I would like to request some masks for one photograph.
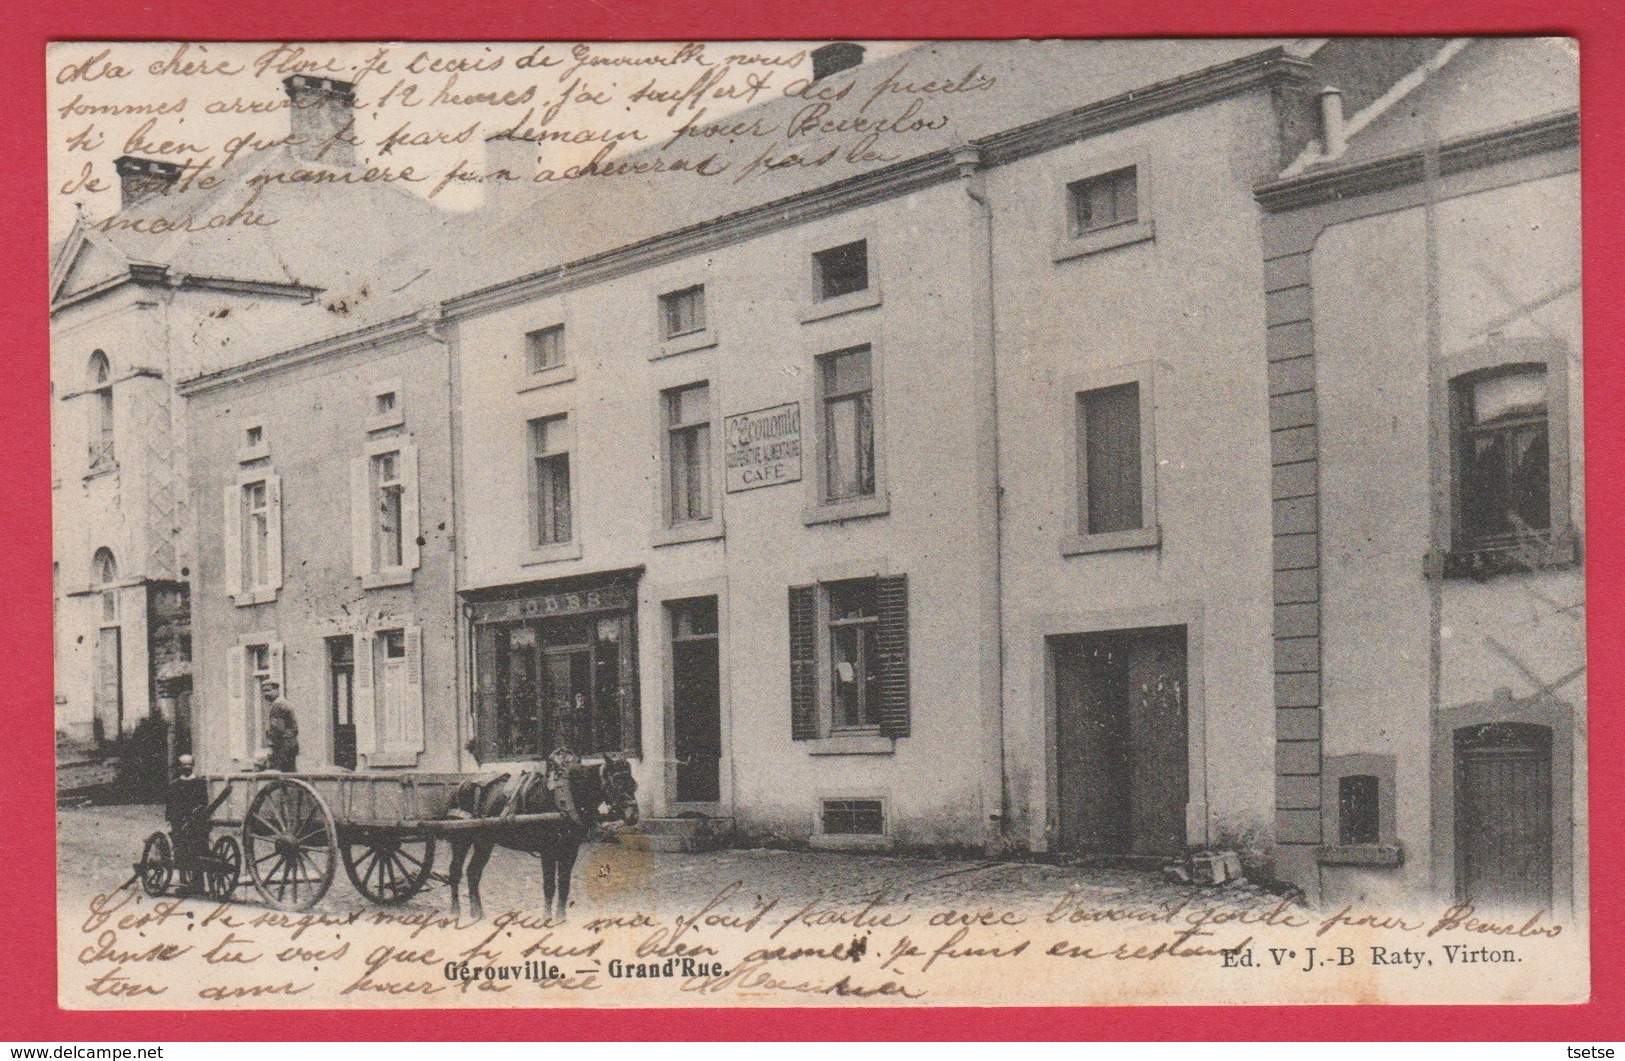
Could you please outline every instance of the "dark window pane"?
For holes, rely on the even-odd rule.
[[[1080,446],[1084,484],[1082,506],[1086,515],[1084,532],[1094,534],[1139,529],[1143,526],[1140,405],[1138,382],[1094,390],[1080,396]]]
[[[1369,775],[1352,775],[1339,778],[1339,844],[1374,844],[1379,842],[1379,790],[1377,777]]]
[[[1484,544],[1550,529],[1550,469],[1544,369],[1536,368],[1458,383],[1456,391],[1458,522],[1464,545]]]
[[[869,285],[866,241],[862,240],[814,253],[814,259],[819,281],[820,298],[829,299],[867,289]]]
[[[1138,219],[1137,167],[1128,167],[1120,170],[1076,182],[1068,186],[1071,202],[1073,236]]]

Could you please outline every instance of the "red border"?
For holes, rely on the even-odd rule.
[[[474,1039],[886,1039],[911,1038],[1616,1040],[1625,1037],[1620,870],[1625,864],[1625,817],[1619,811],[1625,732],[1610,697],[1596,695],[1625,677],[1624,620],[1609,593],[1625,576],[1613,529],[1625,511],[1625,375],[1611,357],[1625,314],[1625,300],[1613,295],[1625,278],[1625,147],[1620,146],[1620,99],[1625,97],[1625,23],[1608,0],[1475,0],[1449,5],[1383,0],[1307,13],[1298,0],[1266,0],[1236,7],[1197,0],[1006,4],[997,12],[972,0],[936,0],[904,7],[849,0],[790,8],[748,0],[710,0],[705,5],[624,0],[521,5],[509,0],[407,0],[347,9],[324,0],[222,5],[216,1],[21,0],[0,39],[0,142],[8,156],[0,171],[10,252],[0,263],[0,334],[10,355],[0,372],[0,578],[13,628],[0,640],[0,665],[6,733],[27,750],[0,769],[0,921],[5,939],[5,1034],[36,1041],[329,1039],[442,1040],[453,1032]],[[1453,35],[1493,33],[1550,33],[1579,37],[1582,50],[1587,378],[1592,786],[1593,1002],[1569,1007],[1391,1007],[1378,1015],[1356,1007],[1315,1007],[776,1010],[478,1011],[455,1023],[447,1011],[315,1011],[272,1022],[253,1012],[82,1013],[56,1008],[55,911],[49,584],[49,476],[45,168],[45,43],[52,39],[693,39],[1236,35],[1315,35],[1328,33]]]

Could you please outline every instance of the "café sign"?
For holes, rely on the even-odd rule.
[[[801,409],[799,402],[785,405],[729,416],[724,421],[724,445],[727,492],[736,492],[798,481],[802,478]]]

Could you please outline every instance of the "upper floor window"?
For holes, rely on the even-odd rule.
[[[573,537],[572,494],[570,457],[571,427],[567,413],[530,421],[532,477],[532,546],[549,546],[570,542]]]
[[[403,484],[401,474],[400,452],[396,451],[374,455],[371,459],[371,488],[373,500],[372,538],[375,570],[400,567],[402,563],[403,541]]]
[[[1075,531],[1063,540],[1062,551],[1068,555],[1109,549],[1146,547],[1158,544],[1154,484],[1155,469],[1151,441],[1150,367],[1136,366],[1115,372],[1117,382],[1073,392],[1070,489],[1075,492]],[[1091,382],[1109,382],[1096,376]]]
[[[273,599],[282,582],[282,551],[280,478],[262,467],[242,472],[237,480],[225,487],[224,538],[226,589],[240,605],[261,603]]]
[[[872,360],[870,347],[864,346],[822,356],[818,361],[823,435],[823,493],[825,501],[836,501],[875,495],[876,489],[876,472]]]
[[[666,424],[668,523],[673,524],[708,520],[712,517],[713,505],[710,387],[704,382],[663,392]]]
[[[110,367],[107,356],[98,349],[92,355],[88,367],[94,403],[89,442],[89,465],[91,472],[113,467],[115,461],[114,446],[114,409]]]
[[[269,515],[267,482],[259,481],[245,484],[242,488],[243,526],[243,570],[246,588],[257,589],[267,585],[269,562]]]
[[[869,287],[869,269],[867,240],[860,240],[814,253],[815,284],[818,298],[826,300],[865,290]]]
[[[559,324],[527,333],[525,337],[526,365],[527,371],[532,375],[559,368],[565,364],[564,336],[564,324]]]
[[[1520,365],[1456,379],[1452,401],[1456,424],[1457,526],[1459,548],[1471,548],[1508,543],[1551,528],[1551,491],[1546,368],[1541,365]]]
[[[705,289],[703,285],[696,285],[660,296],[661,339],[668,340],[704,331],[706,327]]]
[[[110,587],[118,581],[118,568],[113,553],[107,547],[100,547],[94,553],[92,563],[92,573],[94,582],[97,586]],[[117,590],[108,588],[101,591],[100,599],[103,623],[113,623],[118,621],[119,617]]]
[[[419,565],[421,553],[417,446],[405,443],[408,436],[397,434],[377,437],[367,444],[366,455],[352,458],[351,485],[352,555],[353,574],[362,579],[364,589],[408,583]]]
[[[1130,166],[1071,183],[1067,186],[1070,234],[1075,237],[1139,219],[1138,171],[1136,166]]]

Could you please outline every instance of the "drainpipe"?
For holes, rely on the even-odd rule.
[[[468,770],[463,703],[462,686],[468,671],[468,649],[458,594],[461,583],[461,561],[463,546],[460,531],[462,523],[460,513],[461,495],[457,480],[461,457],[461,419],[459,409],[460,392],[458,384],[459,365],[456,344],[446,333],[447,324],[444,303],[437,303],[423,311],[424,334],[431,340],[441,345],[445,353],[448,425],[448,456],[447,486],[451,509],[450,518],[451,547],[450,608],[454,649],[453,668],[454,743],[458,771]],[[471,686],[468,690],[468,702],[472,704],[473,691]]]
[[[993,217],[978,149],[967,144],[954,148],[953,157],[963,189],[977,210],[982,248],[981,281],[972,300],[973,331],[977,338],[973,371],[977,384],[975,416],[977,429],[976,478],[984,518],[978,522],[978,554],[984,557],[979,608],[984,635],[991,631],[993,644],[983,646],[979,669],[979,702],[982,706],[983,751],[982,804],[987,813],[985,848],[989,854],[1000,854],[1007,845],[1009,820],[1004,727],[1004,650],[1002,552],[1002,494],[1000,471],[993,248]]]

